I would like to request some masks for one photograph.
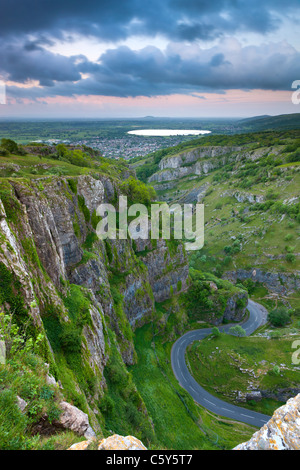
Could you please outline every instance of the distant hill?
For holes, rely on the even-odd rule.
[[[237,125],[243,128],[243,130],[264,131],[262,130],[296,129],[300,128],[300,113],[296,113],[292,114],[286,114],[274,116],[267,116],[269,115],[253,117],[241,120],[237,122]]]

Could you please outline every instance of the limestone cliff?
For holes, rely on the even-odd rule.
[[[135,355],[132,330],[150,319],[153,312],[155,300],[162,300],[185,289],[188,276],[187,257],[180,243],[174,247],[161,239],[145,254],[129,240],[99,240],[95,231],[98,221],[96,209],[100,203],[114,201],[120,190],[120,181],[100,174],[96,176],[56,177],[17,178],[1,181],[0,204],[0,310],[11,311],[19,324],[29,323],[30,332],[34,338],[41,332],[44,336],[43,355],[57,381],[62,381],[62,387],[70,387],[68,374],[72,376],[73,388],[70,399],[78,394],[82,395],[93,423],[98,426],[94,411],[97,407],[106,385],[104,369],[109,359],[113,341],[126,365],[134,363]],[[65,362],[63,374],[61,367],[62,356]]]
[[[234,450],[300,450],[300,393],[296,397],[289,399],[285,405],[277,409],[270,420],[257,432],[253,436],[249,441],[241,444],[234,448]]]
[[[231,282],[235,283],[239,280],[244,281],[242,280],[250,279],[255,282],[258,282],[266,286],[267,290],[271,292],[282,295],[287,295],[290,293],[297,292],[300,288],[300,274],[298,270],[292,273],[277,272],[267,272],[258,268],[254,268],[249,270],[243,269],[238,269],[234,271],[229,271],[223,274],[223,278],[227,279]]]
[[[199,175],[206,174],[219,167],[226,164],[229,161],[241,159],[240,151],[240,147],[213,146],[201,147],[201,146],[190,151],[186,151],[174,156],[166,157],[162,159],[159,165],[159,171],[155,173],[149,178],[149,182],[153,183],[157,182],[170,181],[178,179],[188,175]]]

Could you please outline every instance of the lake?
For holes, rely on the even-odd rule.
[[[202,135],[211,133],[211,131],[205,130],[183,130],[177,129],[179,130],[173,129],[144,129],[140,130],[128,131],[128,134],[143,136],[166,136],[187,135]]]

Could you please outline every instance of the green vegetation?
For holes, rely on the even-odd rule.
[[[128,173],[128,167],[123,160],[116,161],[107,159],[101,156],[100,152],[85,146],[70,147],[63,144],[59,144],[55,147],[51,147],[40,144],[30,145],[18,145],[10,139],[8,143],[4,142],[4,147],[0,145],[0,152],[1,166],[5,165],[0,171],[0,178],[6,177],[13,178],[27,178],[31,179],[40,176],[75,176],[83,174],[92,174],[96,179],[98,174],[106,174],[113,178],[120,178],[124,172]],[[68,180],[69,185],[71,190],[76,194],[76,184],[73,180]]]
[[[136,179],[124,161],[104,159],[98,151],[86,146],[27,144],[17,143],[4,133],[0,148],[0,195],[12,233],[18,238],[22,258],[34,274],[32,281],[37,297],[31,304],[39,304],[42,325],[35,324],[23,297],[21,281],[4,263],[0,263],[0,304],[5,312],[0,315],[0,337],[6,336],[7,365],[0,365],[0,449],[48,449],[65,448],[79,438],[70,433],[44,438],[34,433],[35,427],[45,412],[51,422],[59,416],[58,402],[62,399],[61,390],[47,384],[45,362],[50,363],[50,372],[63,386],[63,398],[87,413],[103,437],[112,433],[136,435],[151,449],[229,449],[251,437],[254,428],[215,416],[198,405],[179,385],[172,372],[170,357],[173,342],[187,330],[211,326],[213,321],[228,322],[224,315],[229,299],[237,314],[245,312],[248,295],[264,304],[269,310],[269,324],[249,339],[240,324],[230,328],[231,335],[222,334],[222,328],[213,327],[211,335],[199,343],[194,343],[187,352],[189,366],[196,380],[210,392],[222,399],[236,403],[238,391],[245,395],[252,386],[268,391],[272,397],[256,403],[249,401],[244,406],[269,414],[281,404],[276,397],[277,390],[297,386],[299,373],[292,363],[291,340],[299,338],[298,294],[271,297],[266,285],[255,280],[254,268],[293,276],[298,268],[300,207],[299,202],[299,131],[281,131],[233,135],[212,135],[184,142],[173,148],[159,150],[146,158],[137,158],[131,163],[142,181]],[[137,243],[124,249],[111,241],[100,243],[95,232],[99,217],[87,207],[87,201],[79,192],[78,176],[90,174],[95,178],[110,179],[114,190],[107,189],[106,197],[115,202],[119,192],[126,195],[129,203],[151,204],[156,196],[154,189],[146,184],[148,177],[157,171],[162,158],[198,148],[200,144],[205,146],[218,145],[242,146],[241,152],[224,155],[210,173],[199,175],[191,174],[175,182],[174,188],[156,191],[158,200],[182,201],[206,183],[203,195],[205,207],[205,244],[203,249],[189,254],[190,269],[189,290],[175,295],[183,286],[182,280],[170,282],[170,299],[157,304],[143,327],[134,331],[126,314],[124,292],[133,286],[127,284],[130,275],[133,284],[146,269],[141,257],[157,248],[157,241],[142,252],[137,252]],[[68,204],[74,203],[71,224],[83,254],[81,260],[68,268],[74,277],[81,276],[88,262],[99,268],[99,284],[97,292],[61,279],[48,297],[47,276],[33,241],[22,225],[24,210],[14,191],[21,183],[28,198],[36,192],[44,200],[52,180],[61,177]],[[98,335],[93,320],[98,308],[99,330],[102,321],[104,350],[100,370],[91,353],[90,340]],[[145,296],[154,299],[150,283],[144,280],[133,292],[135,301],[142,302]],[[237,278],[235,286],[223,277],[241,268],[254,278]],[[171,259],[178,254],[179,240],[170,239],[166,243]],[[26,413],[22,413],[16,405],[18,395],[27,401]],[[173,263],[167,262],[163,273],[172,275]],[[81,131],[75,124],[73,134],[77,138]],[[44,129],[53,132],[53,125],[49,123]],[[279,282],[285,289],[285,277],[280,278]],[[193,165],[184,161],[184,165],[188,171]],[[19,139],[28,143],[29,134]],[[99,309],[93,295],[102,304]],[[14,248],[5,246],[12,253]]]
[[[116,433],[123,435],[133,434],[144,442],[148,446],[155,441],[155,435],[151,425],[147,410],[141,397],[135,386],[132,376],[125,366],[117,346],[116,335],[111,331],[109,331],[111,346],[109,360],[105,368],[104,375],[106,380],[107,386],[104,396],[99,402],[99,407],[104,416],[106,432],[109,436],[111,434],[110,430]]]
[[[159,170],[159,164],[162,159],[166,157],[175,156],[196,149],[200,146],[243,146],[247,150],[254,150],[261,147],[271,147],[274,145],[281,145],[283,140],[287,141],[290,139],[299,138],[299,131],[291,130],[286,131],[268,131],[257,133],[226,135],[213,135],[213,134],[189,141],[167,149],[163,149],[153,153],[145,157],[138,157],[129,161],[135,169],[138,178],[145,182],[146,182],[148,178]]]
[[[187,307],[189,318],[191,322],[200,320],[211,321],[217,317],[222,317],[223,315],[229,298],[236,298],[236,314],[238,310],[246,308],[247,296],[245,290],[234,286],[228,281],[220,279],[209,273],[205,273],[191,269],[190,271],[191,281],[191,285],[188,291],[185,295],[185,303]]]
[[[269,313],[268,318],[268,319],[273,326],[278,327],[282,327],[286,325],[290,322],[290,316],[288,310],[284,307],[279,307],[275,309],[274,309]]]
[[[170,363],[170,353],[173,341],[168,343],[164,334],[153,336],[152,325],[146,325],[135,332],[135,346],[138,357],[137,365],[129,368],[135,383],[144,401],[148,411],[155,425],[155,439],[152,448],[165,449],[177,449],[181,450],[192,449],[231,449],[239,442],[249,439],[254,429],[248,426],[215,416],[196,404],[187,392],[180,387],[173,374]]]
[[[0,364],[0,449],[5,450],[62,449],[78,440],[78,436],[71,432],[63,433],[59,436],[43,437],[35,432],[35,426],[39,423],[40,419],[46,415],[49,423],[60,418],[61,411],[58,405],[62,398],[61,394],[58,388],[47,383],[48,368],[40,355],[43,338],[41,333],[34,342],[32,338],[28,338],[25,325],[21,329],[15,322],[14,314],[0,312],[0,335],[6,346],[6,364]],[[23,412],[18,405],[18,397],[22,397],[26,406]]]
[[[194,378],[209,392],[222,399],[235,404],[239,391],[244,394],[249,393],[255,383],[255,389],[265,390],[276,397],[276,390],[281,389],[297,388],[299,383],[299,373],[292,362],[292,341],[296,338],[287,336],[271,340],[264,337],[253,336],[244,338],[222,333],[218,335],[211,335],[200,341],[196,341],[188,347],[187,358]],[[272,398],[265,398],[258,402],[248,401],[241,403],[241,406],[271,415],[275,409],[284,404]],[[273,373],[275,366],[280,370],[280,374]]]
[[[132,204],[137,203],[148,205],[154,200],[156,195],[154,189],[150,186],[148,186],[133,177],[131,177],[124,181],[120,186],[121,193],[128,197],[128,203]]]

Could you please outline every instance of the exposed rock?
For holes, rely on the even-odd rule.
[[[60,427],[71,430],[81,436],[84,436],[88,438],[96,436],[90,425],[88,415],[80,410],[76,407],[66,402],[61,402],[60,407],[62,410],[62,414],[60,415],[59,422],[54,423]]]
[[[140,257],[148,270],[149,282],[151,286],[155,301],[160,302],[170,298],[172,294],[178,293],[186,289],[189,272],[187,257],[182,244],[180,244],[171,252],[166,241],[164,240],[157,240],[156,248],[152,248],[151,240],[136,240],[137,252],[141,252]]]
[[[17,396],[17,402],[18,406],[22,412],[24,411],[27,405],[27,402],[21,398],[22,397]]]
[[[58,419],[51,422],[48,420],[48,416],[45,413],[42,417],[32,428],[32,434],[48,435],[46,436],[52,435],[62,430],[70,430],[79,435],[79,436],[83,436],[88,439],[95,439],[95,433],[90,425],[88,415],[76,407],[62,400],[59,405],[62,412]]]
[[[246,394],[246,400],[249,401],[251,400],[256,401],[261,401],[262,397],[262,395],[260,391],[251,391]]]
[[[133,436],[126,436],[126,437],[115,434],[107,438],[100,441],[99,442],[97,450],[147,450],[147,449],[142,442]],[[68,450],[88,450],[89,446],[96,440],[94,439],[90,439],[73,444]]]
[[[87,440],[77,443],[73,444],[68,450],[77,450],[81,451],[83,450],[87,450],[90,445],[93,441],[94,440]]]
[[[258,282],[264,284],[269,291],[283,295],[285,295],[289,292],[294,292],[300,290],[300,274],[298,270],[293,273],[273,272],[266,272],[262,270],[257,268],[250,269],[252,270],[239,269],[235,271],[231,271],[224,273],[223,278],[235,283],[238,279],[242,281],[246,279],[251,279]]]
[[[85,390],[76,380],[76,375],[72,374],[73,385],[77,393],[86,401],[91,424],[96,432],[101,430],[96,416],[97,404],[102,395],[105,384],[104,368],[109,358],[110,340],[108,329],[114,330],[116,343],[125,364],[133,364],[136,360],[136,352],[127,328],[139,326],[149,319],[153,312],[155,300],[164,300],[187,288],[188,262],[183,245],[160,240],[145,253],[140,253],[145,248],[135,249],[131,240],[99,240],[95,235],[95,210],[101,202],[110,202],[120,191],[117,180],[100,174],[95,177],[84,175],[71,178],[51,176],[5,181],[6,196],[0,204],[0,266],[7,274],[24,305],[24,312],[28,312],[28,318],[45,339],[45,346],[49,363],[55,366],[56,358],[52,348],[54,343],[44,319],[52,319],[62,333],[75,321],[65,300],[70,294],[73,284],[77,285],[86,301],[86,317],[79,335],[83,370],[93,377],[93,386]],[[50,435],[62,429],[70,429],[82,436],[93,437],[94,433],[90,426],[88,416],[77,408],[63,401],[61,419],[50,423],[46,413],[33,427],[32,434]],[[49,374],[49,367],[46,380],[49,385],[61,387],[63,393],[64,380],[58,373],[57,380]],[[10,309],[8,304],[0,307]]]
[[[5,364],[6,360],[6,350],[5,341],[4,341],[0,339],[0,364]]]
[[[6,218],[6,214],[4,206],[1,199],[0,200],[0,218]]]
[[[265,398],[277,400],[281,402],[285,402],[289,399],[300,393],[300,387],[296,388],[291,388],[287,387],[289,388],[276,388],[276,390],[260,390],[263,399],[264,398]]]
[[[300,393],[297,396],[288,400],[286,404],[275,411],[272,417],[259,431],[254,434],[250,440],[237,446],[232,450],[300,450]]]
[[[190,151],[186,151],[176,155],[163,158],[159,164],[160,171],[151,175],[148,181],[152,183],[159,182],[165,182],[179,179],[188,175],[196,175],[207,174],[211,171],[224,165],[228,162],[240,160],[241,156],[239,152],[240,147],[212,146],[202,146]]]
[[[147,449],[142,442],[133,436],[128,436],[124,437],[116,434],[100,441],[98,448],[98,450],[147,450]]]
[[[265,199],[263,195],[254,194],[246,192],[240,191],[231,191],[227,190],[229,191],[225,191],[219,196],[223,197],[230,196],[234,197],[237,201],[242,203],[246,201],[247,201],[253,204],[256,203],[262,203]]]

